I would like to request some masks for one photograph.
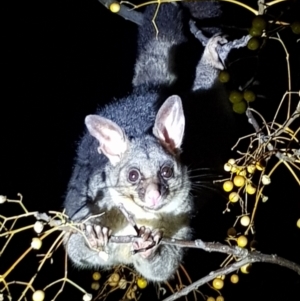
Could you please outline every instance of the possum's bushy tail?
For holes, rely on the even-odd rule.
[[[172,57],[171,52],[173,47],[182,43],[186,40],[183,27],[184,25],[184,13],[180,6],[176,4],[169,3],[160,5],[155,21],[156,29],[152,21],[155,14],[156,7],[155,5],[147,6],[144,15],[144,21],[142,26],[139,31],[138,44],[138,56],[135,67],[135,73],[133,81],[133,85],[136,86],[143,84],[150,85],[167,85],[171,84],[175,77],[171,70],[170,62],[172,61]]]
[[[138,44],[138,58],[135,67],[135,74],[133,80],[133,85],[138,86],[142,84],[151,85],[171,85],[176,79],[176,75],[172,66],[177,48],[188,40],[187,38],[190,33],[189,22],[190,18],[195,18],[199,21],[216,17],[220,15],[219,3],[202,1],[200,2],[185,2],[183,6],[181,3],[165,3],[160,5],[156,18],[154,18],[157,5],[148,5],[145,10],[143,17],[144,21],[139,31]]]

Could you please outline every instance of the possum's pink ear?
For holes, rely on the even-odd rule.
[[[85,123],[87,127],[90,134],[97,139],[99,143],[98,152],[104,154],[109,160],[113,166],[114,166],[121,161],[123,155],[126,151],[128,147],[128,143],[126,135],[123,131],[117,124],[110,120],[96,115],[88,115],[85,119]]]
[[[169,150],[173,152],[180,148],[183,138],[185,123],[185,119],[182,106],[181,98],[176,95],[172,95],[166,100],[159,110],[156,116],[155,124],[153,128],[153,133]]]

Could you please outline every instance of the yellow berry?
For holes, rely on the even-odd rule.
[[[228,192],[232,190],[233,188],[233,182],[229,180],[227,181],[225,181],[223,185],[223,187],[224,191]]]
[[[110,277],[109,279],[111,279],[111,281],[116,282],[118,282],[120,278],[119,274],[117,273],[113,273]]]
[[[226,71],[222,71],[220,72],[218,77],[220,82],[224,83],[228,82],[230,78],[230,74]]]
[[[96,290],[96,291],[99,290],[100,286],[99,282],[93,282],[91,285],[91,289]]]
[[[239,199],[239,194],[235,192],[231,192],[229,195],[229,201],[233,203],[237,202]]]
[[[230,278],[230,281],[234,284],[238,283],[239,279],[239,276],[236,274],[232,274]]]
[[[224,285],[224,281],[222,279],[216,278],[214,279],[212,284],[214,288],[220,290],[218,289],[222,289]]]
[[[236,235],[236,229],[232,227],[233,228],[229,228],[227,231],[227,235],[233,237]]]
[[[237,175],[236,175],[233,180],[234,185],[238,187],[241,187],[245,185],[245,178],[243,176]]]
[[[124,289],[125,289],[127,285],[127,281],[123,278],[121,279],[120,280],[118,286],[119,284],[119,288]]]
[[[251,195],[255,193],[256,192],[256,188],[251,184],[248,184],[246,188],[246,192]]]
[[[237,174],[241,176],[246,177],[247,173],[245,169],[241,170],[237,173]]]
[[[262,184],[265,185],[269,185],[271,182],[271,180],[269,176],[267,175],[263,175],[262,178]]]
[[[240,220],[241,225],[246,226],[248,226],[250,224],[250,220],[249,216],[245,215],[246,216],[243,216]]]
[[[251,164],[247,166],[247,171],[251,174],[253,174],[255,172],[256,168],[257,167],[253,164]]]
[[[224,166],[224,170],[228,172],[231,170],[232,166],[231,164],[227,163],[225,163]]]
[[[210,301],[215,301],[215,298],[211,297],[209,297],[205,300]]]
[[[232,106],[234,112],[239,114],[243,114],[246,110],[247,109],[247,105],[246,105],[245,101],[240,101],[242,102],[235,103],[233,104],[233,108]]]
[[[216,299],[216,301],[224,301],[224,297],[222,296],[218,296]]]
[[[243,95],[244,99],[248,102],[253,102],[256,98],[256,96],[254,92],[250,90],[245,90],[243,93]]]
[[[230,92],[229,97],[230,102],[234,103],[233,104],[241,102],[243,98],[243,94],[240,92],[236,90],[234,90]]]
[[[113,286],[117,286],[120,279],[120,277],[118,273],[114,273],[109,277],[108,282],[109,285],[115,287]]]
[[[298,34],[300,34],[300,21],[296,21],[291,24],[291,28],[293,32],[293,33]]]
[[[128,300],[136,299],[136,296],[135,291],[132,290],[130,291],[126,294],[127,299],[125,300],[130,299]]]
[[[40,233],[43,231],[44,226],[42,222],[40,221],[36,221],[34,225],[34,231],[39,234]]]
[[[245,274],[249,274],[250,268],[251,268],[251,264],[247,264],[245,265],[240,268],[241,272]]]
[[[101,274],[98,272],[94,272],[92,276],[92,278],[96,281],[97,281],[101,278]]]
[[[138,278],[137,280],[137,284],[139,288],[143,289],[146,288],[147,284],[147,280],[143,278]]]
[[[236,160],[232,158],[228,160],[228,162],[229,164],[234,165],[236,161],[234,161]]]
[[[261,161],[256,163],[256,168],[260,171],[262,171],[264,168],[264,162]]]
[[[0,204],[4,204],[2,203],[6,202],[7,198],[6,196],[0,195]]]
[[[85,293],[83,297],[83,301],[91,301],[93,297],[92,296],[91,294]]]
[[[31,247],[34,249],[39,250],[41,248],[42,244],[42,242],[40,238],[36,237],[34,237],[33,239],[32,237]]]
[[[114,2],[112,3],[111,3],[109,7],[110,11],[114,13],[118,13],[120,10],[120,4],[118,2]]]
[[[259,48],[260,44],[259,40],[257,38],[253,37],[248,41],[247,46],[249,50],[257,50]]]
[[[237,242],[238,246],[242,248],[246,246],[248,242],[248,240],[246,236],[242,235],[237,238]]]
[[[300,217],[297,221],[297,227],[300,228]]]
[[[253,37],[258,37],[262,35],[262,29],[253,27],[251,27],[249,31],[249,34]]]
[[[258,242],[254,240],[253,239],[250,243],[250,246],[251,250],[256,250],[258,245]]]
[[[255,17],[254,17],[252,21],[252,25],[254,28],[265,29],[267,25],[267,23],[263,16],[257,16]]]
[[[225,279],[225,275],[220,275],[216,277],[216,278],[224,280]]]
[[[32,296],[32,300],[35,301],[43,301],[45,297],[45,295],[44,291],[40,290],[38,290],[34,292]]]
[[[237,173],[239,171],[239,167],[236,165],[232,165],[231,172],[233,173]]]

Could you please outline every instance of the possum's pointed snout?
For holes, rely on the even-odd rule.
[[[159,187],[157,184],[153,184],[148,185],[147,189],[146,187],[145,200],[146,206],[154,208],[160,205],[161,197],[160,190],[159,192]]]

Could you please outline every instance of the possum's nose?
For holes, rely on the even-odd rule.
[[[160,204],[161,196],[160,191],[159,193],[159,188],[157,184],[149,184],[146,190],[145,197],[145,202],[147,206],[152,207],[156,207]]]

